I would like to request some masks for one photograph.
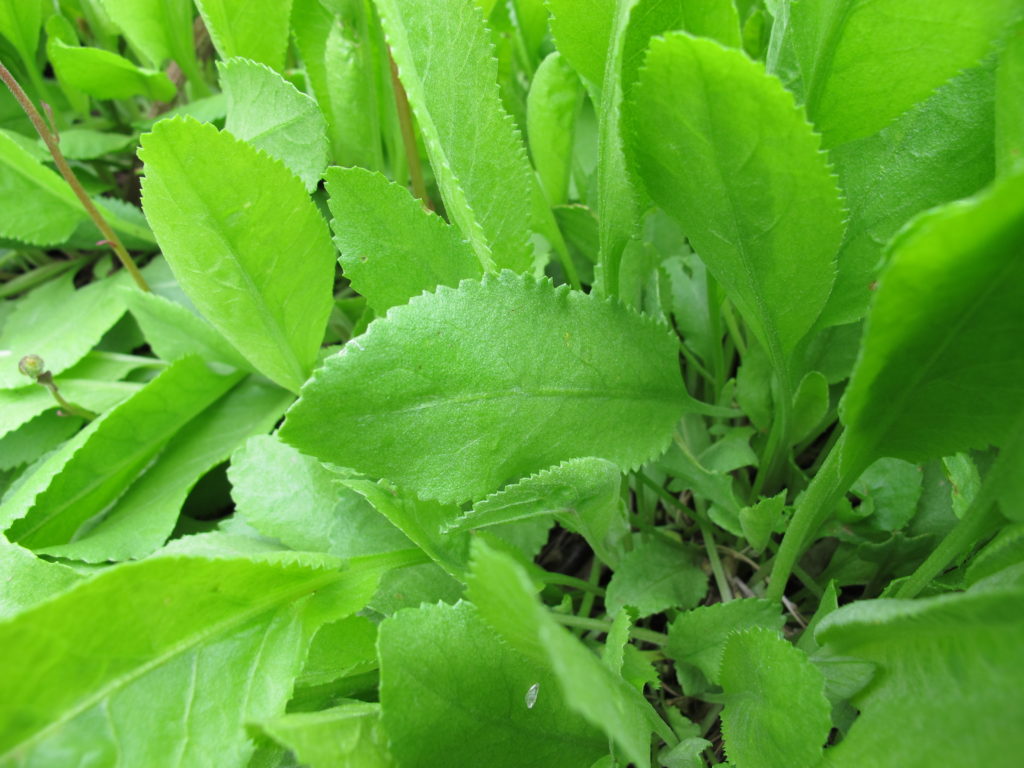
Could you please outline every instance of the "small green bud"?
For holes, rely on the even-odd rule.
[[[18,367],[21,373],[35,380],[46,371],[46,367],[42,358],[37,355],[31,354],[23,357],[19,362]]]

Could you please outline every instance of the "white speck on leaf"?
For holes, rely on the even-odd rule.
[[[536,702],[539,690],[539,683],[533,683],[525,694],[525,704],[528,709],[532,709]]]

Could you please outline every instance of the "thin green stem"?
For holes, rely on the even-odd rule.
[[[788,452],[792,405],[792,389],[789,382],[790,377],[788,369],[778,360],[775,365],[775,374],[773,378],[773,391],[775,403],[775,414],[770,430],[761,465],[754,482],[751,495],[754,500],[766,489],[773,488],[782,469]]]
[[[595,584],[593,584],[588,581],[564,574],[545,571],[541,578],[546,584],[550,584],[571,587],[603,598],[605,594],[605,590]]]
[[[593,588],[597,588],[600,578],[602,570],[601,563],[595,555],[591,561],[591,565],[587,583]],[[588,591],[583,594],[578,615],[588,617],[593,608],[596,596],[595,591]]]
[[[36,378],[37,383],[49,390],[60,407],[66,414],[78,417],[90,421],[98,417],[98,414],[68,401],[63,397],[54,381],[51,373],[47,370]]]
[[[116,233],[99,211],[80,183],[58,147],[59,138],[46,124],[42,116],[8,69],[0,62],[0,77],[24,110],[50,152],[58,169],[104,237],[106,242],[114,251],[120,261],[140,289],[146,292],[150,291],[149,287],[134,261]]]
[[[561,624],[566,626],[579,627],[602,633],[608,633],[611,629],[612,623],[604,620],[577,616],[570,614],[562,614],[552,612],[551,615]],[[644,628],[635,626],[630,629],[630,635],[636,639],[656,645],[663,646],[667,644],[669,639],[668,635]]]
[[[696,499],[698,513],[696,518],[712,572],[722,602],[729,602],[733,600],[734,596],[717,549],[711,524],[707,518],[702,500]]]
[[[725,360],[722,342],[721,294],[717,282],[711,275],[707,274],[706,281],[709,330],[712,340],[710,352],[711,356],[710,366],[712,370],[715,396],[711,399],[716,402],[725,382]]]

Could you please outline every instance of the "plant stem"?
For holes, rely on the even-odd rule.
[[[707,517],[702,499],[695,499],[697,510],[696,520],[700,529],[703,542],[713,574],[722,602],[729,602],[733,600],[733,593],[726,575],[718,552],[711,525]]]
[[[821,468],[799,500],[774,562],[766,597],[774,603],[781,600],[790,575],[805,547],[808,540],[828,517],[838,501],[860,474],[864,467],[864,460],[843,460],[843,448],[846,436],[840,436]]]
[[[773,383],[773,391],[775,402],[775,416],[771,426],[760,469],[757,474],[751,493],[752,500],[756,500],[765,488],[772,488],[783,466],[789,446],[789,435],[792,405],[792,389],[789,383],[789,372],[786,366],[776,362]]]
[[[54,381],[51,373],[47,370],[36,378],[36,382],[48,389],[62,410],[68,414],[74,416],[90,421],[98,417],[98,414],[80,406],[69,402],[63,397]]]
[[[65,159],[58,146],[59,138],[46,124],[42,116],[8,69],[0,62],[0,77],[24,110],[50,152],[58,169],[104,237],[108,245],[113,249],[119,260],[141,290],[149,292],[149,287],[134,261],[124,246],[119,237],[93,203]]]
[[[603,633],[608,633],[612,626],[611,622],[568,614],[561,614],[552,612],[551,615],[561,624],[568,626],[580,627]],[[630,635],[639,640],[663,647],[669,640],[668,635],[643,628],[634,626],[630,630]]]
[[[422,201],[424,206],[429,210],[433,210],[431,203],[427,195],[422,168],[414,132],[411,112],[406,92],[400,81],[396,64],[389,51],[390,69],[397,113],[408,166],[413,194]]]

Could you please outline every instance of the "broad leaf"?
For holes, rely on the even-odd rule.
[[[965,4],[959,0],[804,0],[786,5],[787,22],[778,23],[773,44],[778,54],[775,66],[784,80],[797,94],[829,147],[873,134],[963,69],[976,64],[990,52],[996,39],[1022,11],[1018,0],[991,0],[983,4]]]
[[[171,102],[176,96],[175,86],[165,73],[155,70],[142,69],[124,57],[102,49],[67,45],[54,39],[47,46],[49,57],[58,77],[65,83],[97,99],[128,99],[139,95],[158,101]]]
[[[327,164],[328,145],[324,118],[315,100],[299,91],[279,74],[265,65],[243,58],[234,58],[218,64],[221,86],[227,100],[227,115],[225,130],[280,160],[302,180],[309,192],[315,189]]]
[[[0,704],[0,719],[7,724],[0,737],[0,763],[50,765],[65,763],[68,755],[94,755],[103,764],[120,760],[130,765],[164,766],[204,764],[216,753],[218,766],[246,766],[253,747],[242,724],[282,713],[303,660],[310,636],[320,623],[361,609],[380,574],[372,563],[339,571],[338,561],[324,557],[211,558],[179,555],[158,557],[110,569],[0,624],[0,641],[5,650],[0,662],[6,692]],[[144,710],[149,726],[140,730],[135,725]]]
[[[196,5],[201,14],[215,47],[222,58],[243,57],[265,64],[280,72],[284,67],[289,37],[289,20],[292,2],[288,0],[196,0]]]
[[[350,701],[323,711],[291,713],[260,722],[258,727],[276,741],[289,749],[302,764],[314,768],[336,768],[350,764],[362,768],[389,768],[395,764],[388,749],[388,740],[380,723],[380,704],[358,701]]]
[[[963,762],[980,765],[998,765],[1024,748],[1024,734],[1018,726],[1019,694],[1024,681],[1024,590],[1013,588],[970,592],[920,600],[887,600],[863,601],[840,608],[822,620],[815,638],[831,652],[879,666],[873,682],[853,701],[860,714],[841,744],[827,752],[828,764],[837,768],[890,764],[926,766]]]
[[[816,136],[780,84],[742,54],[711,41],[675,34],[654,41],[627,110],[632,151],[650,196],[679,222],[691,243],[738,308],[778,368],[812,326],[826,303],[834,277],[834,258],[843,234],[842,210],[837,189]]]
[[[0,237],[16,239],[34,245],[53,245],[65,242],[87,215],[72,191],[59,175],[43,165],[5,133],[0,132],[0,204],[5,214],[0,220]]]
[[[506,643],[481,618],[472,605],[462,603],[456,606],[432,605],[401,611],[380,624],[380,634],[382,722],[391,743],[391,750],[399,764],[438,768],[452,765],[453,758],[466,765],[518,768],[527,754],[531,766],[558,768],[589,768],[608,748],[602,735],[568,707],[549,668],[528,659]],[[535,685],[537,694],[530,707],[525,697]]]
[[[471,248],[462,238],[458,229],[448,224],[439,216],[427,210],[405,189],[387,180],[383,175],[360,168],[335,168],[330,168],[326,175],[334,237],[345,276],[380,316],[393,306],[404,304],[411,298],[440,285],[456,286],[464,279],[481,277],[482,269]]]
[[[1019,342],[1024,326],[1024,307],[1014,286],[1024,278],[1024,264],[1019,255],[1024,243],[1024,175],[1016,175],[967,203],[956,203],[921,218],[894,245],[869,318],[860,358],[845,395],[841,415],[847,427],[843,457],[848,467],[863,467],[878,455],[918,462],[1000,442],[1024,405],[1024,351]]]
[[[453,502],[482,497],[508,481],[573,457],[594,456],[610,460],[627,470],[662,452],[684,407],[684,391],[677,367],[675,343],[664,327],[610,302],[506,272],[478,283],[465,280],[458,289],[443,288],[395,308],[337,354],[329,358],[303,389],[302,398],[290,411],[281,432],[283,439],[317,458],[391,480],[426,497]]]
[[[333,253],[327,226],[299,180],[283,164],[229,134],[192,120],[177,119],[159,122],[152,132],[143,136],[140,154],[147,172],[143,182],[143,208],[164,253],[183,289],[210,323],[261,372],[286,388],[297,391],[314,365],[332,304]]]
[[[605,604],[609,613],[615,615],[625,606],[636,608],[638,617],[642,618],[671,608],[686,610],[693,608],[707,595],[708,575],[701,569],[699,561],[692,549],[684,548],[660,535],[641,537],[630,552],[624,556],[608,584]]]
[[[507,268],[523,273],[532,267],[533,257],[529,241],[531,172],[523,144],[500,100],[494,56],[483,20],[471,0],[452,0],[440,4],[431,0],[375,0],[398,72],[421,131],[426,148],[449,218],[458,226],[486,271]]]
[[[831,727],[829,703],[825,696],[825,677],[803,652],[771,630],[760,628],[736,634],[727,643],[722,657],[721,680],[725,702],[721,718],[726,754],[738,768],[810,768],[818,765]]]

